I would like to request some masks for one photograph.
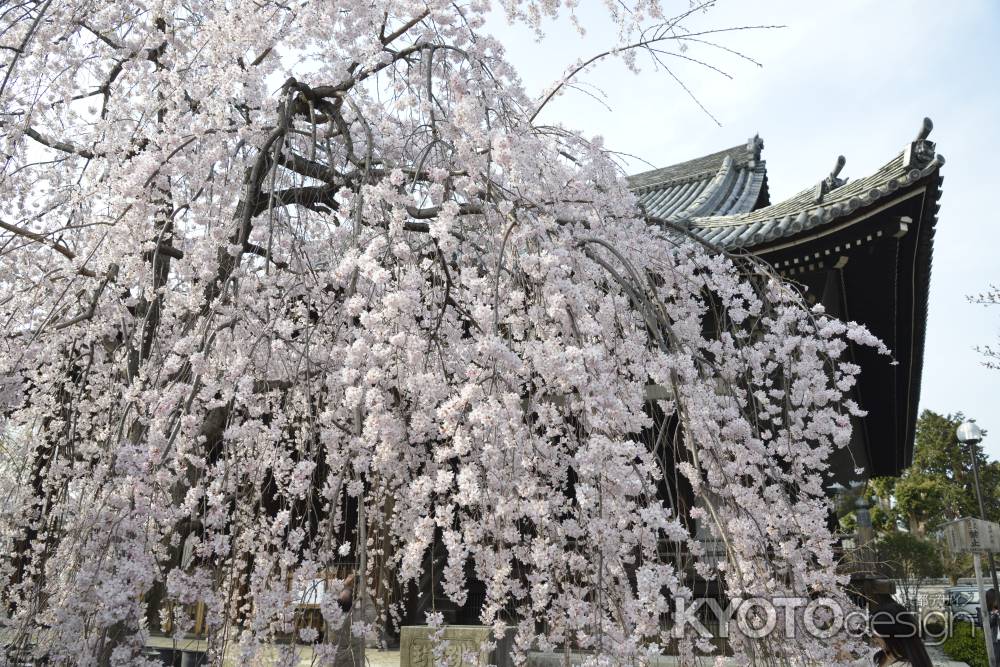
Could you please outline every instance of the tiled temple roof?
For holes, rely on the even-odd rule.
[[[629,178],[629,183],[650,216],[675,220],[711,215],[730,215],[748,212],[768,203],[767,182],[765,164],[760,158],[763,142],[756,136],[745,144],[675,165],[634,175]]]
[[[727,249],[757,246],[821,226],[848,215],[860,208],[868,206],[904,187],[916,182],[936,171],[945,161],[939,154],[925,164],[906,164],[904,154],[900,154],[873,174],[837,188],[826,194],[822,201],[817,202],[815,188],[804,191],[780,203],[750,212],[732,216],[701,217],[690,221],[690,229],[704,240]]]
[[[744,146],[736,147],[687,162],[630,177],[630,184],[649,216],[682,224],[707,242],[729,250],[759,246],[821,226],[848,215],[930,175],[944,164],[944,158],[935,153],[934,144],[926,139],[933,125],[926,118],[916,140],[875,173],[851,182],[838,177],[845,160],[840,156],[833,172],[818,184],[776,204],[769,205],[760,198],[767,195],[765,163],[759,158],[763,143],[756,136]]]

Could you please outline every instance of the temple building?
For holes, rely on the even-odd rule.
[[[852,180],[840,176],[846,160],[839,156],[832,172],[786,200],[771,203],[762,140],[756,136],[741,145],[672,166],[636,174],[628,180],[646,214],[675,228],[680,226],[709,245],[735,253],[749,253],[771,264],[782,276],[800,285],[811,303],[821,302],[828,312],[842,320],[862,323],[892,350],[892,360],[866,347],[851,345],[850,356],[862,368],[854,398],[869,415],[856,421],[850,452],[843,451],[834,464],[837,480],[847,484],[856,479],[855,468],[863,468],[863,477],[898,475],[911,463],[920,392],[932,250],[942,179],[939,171],[944,161],[928,138],[933,123],[925,118],[915,139],[873,174]]]

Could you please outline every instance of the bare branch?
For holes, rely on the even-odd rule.
[[[0,227],[9,231],[17,235],[31,240],[46,246],[57,252],[70,260],[76,259],[77,255],[71,250],[65,246],[49,239],[45,236],[0,220]],[[96,277],[96,274],[91,270],[81,266],[76,272],[88,277]]]
[[[87,310],[72,319],[56,324],[54,328],[57,330],[61,330],[84,321],[91,319],[95,313],[97,305],[104,290],[108,283],[116,280],[118,274],[119,268],[117,264],[112,264],[109,268],[103,280],[93,294],[89,304]]]
[[[50,138],[43,135],[32,127],[28,126],[22,129],[24,134],[39,143],[48,147],[65,153],[77,155],[86,159],[93,159],[96,154],[86,149],[78,147],[69,142],[61,140]],[[0,127],[10,127],[12,124],[8,122],[0,121]]]

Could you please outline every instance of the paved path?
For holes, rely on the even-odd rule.
[[[367,667],[400,667],[400,652],[396,650],[384,650],[367,649],[365,653],[366,657]],[[928,651],[935,667],[968,667],[967,663],[953,661],[947,658],[939,648],[931,646]],[[314,666],[311,659],[311,652],[305,649],[300,662],[300,667],[307,667]],[[201,642],[193,641],[184,647],[197,648],[203,648],[203,646],[198,646]],[[150,643],[161,643],[165,645],[169,645],[169,639]],[[235,664],[227,660],[227,665]]]
[[[968,667],[967,663],[950,660],[938,646],[928,646],[927,649],[932,661],[935,666],[944,667]]]
[[[399,667],[399,651],[377,651],[370,649],[365,653],[368,660],[368,667]],[[928,647],[928,652],[935,667],[968,667],[967,663],[949,660],[938,647]]]
[[[366,652],[368,667],[399,667],[400,652],[397,650],[381,651],[369,649]]]
[[[368,667],[399,667],[399,651],[378,651],[370,649],[366,651],[366,656],[368,660]],[[928,647],[928,652],[935,667],[968,667],[967,663],[949,660],[938,647]]]

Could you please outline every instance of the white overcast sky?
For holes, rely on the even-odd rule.
[[[716,125],[664,71],[657,71],[644,60],[641,74],[630,75],[619,62],[610,61],[583,77],[603,91],[610,110],[586,95],[572,91],[547,108],[540,120],[603,136],[608,147],[635,155],[629,171],[664,166],[736,145],[758,132],[764,141],[772,202],[819,182],[830,170],[840,153],[848,159],[843,175],[856,178],[873,172],[913,139],[924,115],[934,120],[931,138],[946,159],[940,217],[935,241],[921,407],[943,413],[964,412],[994,434],[984,442],[991,458],[1000,459],[1000,372],[985,369],[973,347],[1000,341],[1000,309],[968,304],[966,296],[1000,281],[1000,4],[995,0],[843,0],[721,0],[716,8],[688,24],[693,28],[783,24],[781,29],[728,33],[719,40],[763,63],[761,68],[722,51],[692,50],[687,53],[725,69],[734,79],[677,60],[675,71],[722,125]],[[548,24],[544,41],[536,42],[530,32],[497,19],[488,29],[503,40],[530,93],[538,94],[574,60],[606,49],[614,40],[598,0],[581,0],[580,14],[589,31],[583,39],[568,25]],[[688,6],[687,0],[668,0],[679,12]]]

